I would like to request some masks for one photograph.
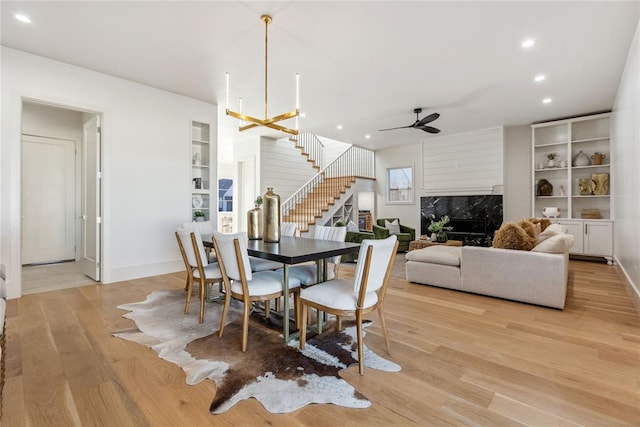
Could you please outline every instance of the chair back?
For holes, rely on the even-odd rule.
[[[281,231],[280,235],[283,236],[295,236],[297,228],[297,224],[296,223],[288,222],[282,222],[281,224],[280,231]]]
[[[397,236],[393,235],[385,239],[377,240],[366,239],[362,241],[358,259],[365,261],[357,263],[354,279],[354,295],[359,296],[364,302],[364,295],[369,292],[377,291],[386,284],[391,272],[395,258],[397,246]]]
[[[321,240],[327,240],[340,242],[344,242],[346,237],[346,226],[330,227],[332,226],[320,226],[316,225],[314,228],[314,238]],[[328,259],[329,262],[335,264],[339,264],[342,256],[335,256]]]
[[[225,234],[213,231],[213,241],[218,259],[224,266],[224,270],[228,278],[233,280],[242,281],[243,279],[252,280],[252,273],[247,249],[246,238],[242,233],[233,233]],[[238,241],[239,254],[236,251],[236,246],[234,241]]]
[[[176,236],[180,245],[181,249],[184,253],[183,256],[188,264],[193,268],[198,268],[200,264],[203,267],[209,264],[208,259],[205,252],[204,247],[200,233],[193,231],[187,231],[179,227],[176,232]]]
[[[186,231],[195,231],[199,233],[203,236],[208,239],[213,233],[217,229],[212,221],[205,221],[199,222],[193,221],[191,222],[183,222],[182,228]]]

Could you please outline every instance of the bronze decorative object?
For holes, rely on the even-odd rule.
[[[266,242],[279,242],[280,238],[280,211],[281,207],[279,195],[274,193],[273,188],[269,187],[263,198],[264,200],[264,233],[263,240]]]

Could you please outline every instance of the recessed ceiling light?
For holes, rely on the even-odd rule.
[[[13,16],[16,18],[16,19],[24,23],[31,23],[31,19],[28,16],[23,14],[18,13]]]
[[[534,81],[537,82],[541,82],[545,80],[546,76],[542,74],[541,74],[534,76]]]
[[[337,129],[340,130],[344,129],[343,128],[343,126],[341,125],[337,125]]]
[[[533,46],[535,44],[535,40],[533,39],[527,39],[522,42],[521,47],[525,48],[529,48]]]
[[[298,115],[302,118],[305,118],[306,117],[306,113],[302,112]]]
[[[552,99],[550,98],[544,98],[542,101],[543,104],[548,104],[552,102]]]
[[[365,137],[366,139],[370,139],[372,137],[368,134],[366,134]]]

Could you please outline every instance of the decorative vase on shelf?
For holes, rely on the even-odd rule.
[[[263,197],[264,202],[264,233],[263,240],[266,242],[278,243],[280,239],[280,196],[272,191],[274,189],[268,186],[267,191]]]
[[[578,184],[579,194],[583,196],[588,195],[592,195],[594,190],[596,186],[596,183],[592,180],[594,179],[585,178],[581,178],[579,179],[578,180]]]
[[[596,186],[593,190],[593,195],[607,195],[609,188],[609,173],[599,173],[597,174],[592,174],[592,180]]]
[[[579,151],[577,155],[574,157],[573,162],[573,166],[578,166],[578,167],[582,166],[586,166],[590,165],[590,160],[588,155],[581,151]]]
[[[444,243],[447,242],[448,238],[448,237],[445,231],[441,231],[437,233],[436,237],[436,241],[440,243]]]
[[[603,160],[607,157],[606,156],[605,154],[595,152],[591,157],[592,160],[594,165],[601,165],[603,164]]]
[[[548,180],[544,179],[540,179],[537,184],[536,191],[536,195],[539,196],[551,196],[553,192],[553,186]]]
[[[248,240],[258,240],[262,239],[263,219],[262,209],[257,205],[255,207],[247,212],[248,236]]]

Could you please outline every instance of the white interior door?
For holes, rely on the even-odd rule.
[[[82,270],[84,274],[97,281],[101,280],[100,262],[101,258],[101,176],[100,147],[101,143],[100,132],[100,117],[96,116],[84,124],[83,149],[84,158],[82,210],[83,229]]]
[[[28,264],[75,260],[75,141],[23,135],[22,152],[22,264]]]

